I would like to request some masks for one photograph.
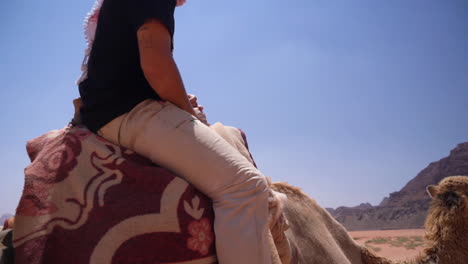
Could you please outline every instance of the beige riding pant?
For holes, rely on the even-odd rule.
[[[219,264],[271,264],[271,253],[268,244],[269,229],[268,224],[268,204],[269,188],[266,178],[252,164],[233,147],[217,134],[190,114],[170,103],[151,100],[145,100],[129,112],[113,120],[98,131],[101,136],[112,142],[128,148],[150,159],[155,163],[168,169],[186,180],[213,200],[213,205],[215,216],[214,226],[216,238],[216,247]]]

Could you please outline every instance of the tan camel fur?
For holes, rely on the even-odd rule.
[[[425,223],[426,237],[429,242],[424,251],[423,255],[412,261],[402,262],[408,264],[468,264],[468,176],[452,176],[444,179],[436,186],[432,185],[427,188],[427,190],[432,199],[431,206]],[[364,249],[363,252],[363,258],[364,264],[387,264],[398,263],[379,257]]]
[[[279,255],[284,264],[361,264],[361,248],[350,236],[344,227],[340,224],[324,209],[308,196],[299,189],[284,183],[275,183],[270,186],[275,191],[285,194],[287,197],[284,208],[284,215],[289,225],[289,229],[285,232],[278,230],[272,229],[272,233],[276,243]]]

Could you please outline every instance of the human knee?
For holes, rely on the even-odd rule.
[[[214,202],[227,202],[231,203],[242,204],[247,202],[250,203],[256,201],[260,202],[263,201],[267,203],[270,191],[268,181],[262,176],[255,176],[257,177],[252,177],[244,181],[236,183],[223,190],[217,194],[214,198]]]
[[[261,198],[268,198],[270,189],[269,186],[269,185],[265,177],[262,177],[258,176],[260,177],[255,177],[249,180],[247,185],[248,185],[249,188],[251,188],[256,197]]]

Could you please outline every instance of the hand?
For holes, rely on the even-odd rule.
[[[193,108],[198,107],[199,107],[197,100],[198,99],[195,95],[191,94],[186,95],[188,96],[189,101],[191,104]]]
[[[197,119],[198,119],[203,123],[208,126],[210,126],[210,125],[207,120],[206,114],[202,111],[202,108],[196,107],[194,109]]]
[[[197,98],[195,95],[189,94],[188,93],[188,98],[194,110],[195,114],[196,117],[203,123],[208,126],[209,126],[206,115],[203,111],[204,109],[204,107],[200,105],[198,105]]]

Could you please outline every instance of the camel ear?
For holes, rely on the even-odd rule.
[[[433,185],[428,185],[430,186],[427,186],[426,190],[430,197],[433,199],[436,197],[437,193],[437,186]]]

